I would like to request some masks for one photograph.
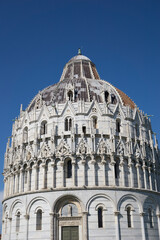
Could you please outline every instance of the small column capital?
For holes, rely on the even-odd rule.
[[[140,212],[141,213],[139,213],[141,217],[142,215],[142,218],[145,214],[145,212]]]
[[[114,211],[115,216],[117,216],[121,213],[119,211]]]
[[[25,219],[28,220],[29,220],[29,216],[30,218],[29,214],[24,215]]]

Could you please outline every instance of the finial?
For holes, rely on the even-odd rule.
[[[78,51],[78,55],[79,55],[83,54],[81,53],[81,49],[79,47]]]

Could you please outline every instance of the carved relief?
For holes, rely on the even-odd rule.
[[[44,158],[52,156],[51,155],[51,151],[47,143],[45,141],[42,146],[38,155],[38,158]]]
[[[56,150],[56,154],[59,155],[67,155],[71,154],[71,151],[69,146],[64,139],[62,139],[58,146]]]
[[[117,155],[125,155],[125,146],[122,140],[120,139],[117,145],[116,150]]]
[[[79,143],[77,149],[77,151],[79,154],[83,154],[90,153],[90,149],[84,138],[82,138]]]
[[[109,154],[110,150],[110,148],[106,141],[105,142],[104,138],[101,138],[98,145],[97,149],[97,153],[100,154]]]

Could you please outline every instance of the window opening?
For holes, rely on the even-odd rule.
[[[72,119],[70,118],[66,118],[65,121],[65,127],[64,125],[65,131],[71,131],[72,127]]]
[[[93,117],[93,128],[96,129],[97,129],[97,117]]]
[[[68,92],[68,97],[69,101],[73,101],[73,93],[70,89]]]
[[[72,176],[72,165],[71,160],[68,160],[67,163],[67,178],[71,178]]]
[[[82,131],[85,135],[86,133],[86,126],[82,126]]]
[[[105,94],[105,101],[107,104],[109,95],[108,91],[105,91],[104,96]]]
[[[116,130],[119,134],[120,130],[120,125],[121,127],[120,122],[120,120],[118,120],[120,119],[116,120]]]
[[[116,96],[113,94],[111,94],[111,102],[112,104],[116,104],[117,103]]]
[[[119,178],[119,163],[117,161],[114,166],[115,172],[115,177],[116,179]]]
[[[47,133],[47,122],[45,121],[44,120],[41,124],[41,135],[43,135]]]
[[[127,207],[127,218],[128,228],[131,228],[132,227],[131,224],[132,226],[131,221],[131,207]]]
[[[19,232],[20,228],[20,212],[18,212],[16,216],[16,232]]]
[[[153,221],[152,210],[150,209],[148,209],[149,220],[150,228],[153,228]]]
[[[68,119],[65,119],[65,131],[68,131]]]
[[[73,120],[69,119],[69,131],[71,131],[72,125],[72,121]]]
[[[98,209],[98,228],[103,228],[103,209],[104,208],[100,207]]]
[[[37,212],[36,217],[36,230],[42,230],[42,211],[40,208]]]

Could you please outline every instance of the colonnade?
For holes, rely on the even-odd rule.
[[[109,156],[103,155],[99,155],[101,158],[100,164],[101,172],[101,182],[97,182],[96,179],[97,174],[96,165],[97,165],[96,156],[92,155],[87,157],[87,159],[85,155],[79,157],[82,159],[78,162],[76,158],[72,156],[65,158],[56,158],[55,160],[51,159],[50,165],[48,167],[47,162],[41,162],[44,160],[42,159],[36,162],[32,162],[26,167],[21,166],[21,168],[11,172],[6,176],[4,180],[5,184],[4,197],[8,197],[14,194],[22,193],[28,191],[42,190],[47,189],[62,188],[67,187],[66,178],[66,163],[67,159],[71,159],[72,163],[72,174],[69,187],[76,187],[91,186],[90,183],[88,186],[87,171],[92,171],[92,186],[102,186],[100,187],[111,186],[128,187],[141,189],[142,188],[151,190],[158,191],[158,173],[152,166],[152,168],[145,165],[145,162],[140,161],[140,159],[133,160],[131,156],[129,156],[126,162],[123,156],[119,156],[119,169],[120,175],[116,178],[115,171],[115,166],[117,157],[113,154]],[[82,179],[77,185],[77,178],[80,177],[76,175],[77,168],[81,166],[81,173]],[[91,169],[87,170],[87,166],[89,162],[91,163]],[[58,162],[61,169],[58,173],[57,167]],[[50,181],[48,185],[47,179],[49,174]],[[108,183],[107,179],[109,176],[111,180]],[[57,178],[58,178],[61,183],[57,183]],[[106,168],[107,164],[109,166],[107,171]],[[129,174],[125,173],[126,168]],[[87,161],[88,157],[89,157],[90,161]],[[49,172],[47,168],[51,168]]]

